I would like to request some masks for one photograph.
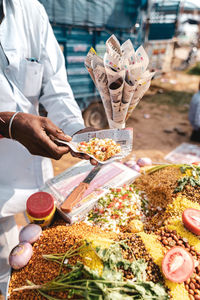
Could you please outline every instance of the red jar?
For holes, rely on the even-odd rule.
[[[28,199],[26,205],[26,213],[31,223],[39,224],[41,227],[45,227],[50,225],[53,219],[54,215],[56,209],[53,196],[50,194],[46,192],[39,192],[32,194]]]

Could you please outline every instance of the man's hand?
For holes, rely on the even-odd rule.
[[[90,163],[95,166],[99,164],[98,163],[97,161],[86,154],[76,153],[71,150],[71,154],[74,158],[75,157],[82,159],[90,160]],[[80,134],[86,132],[97,131],[100,129],[96,129],[92,127],[87,127],[75,133],[76,134]]]
[[[59,145],[54,142],[55,139],[60,139],[66,141],[71,141],[71,137],[64,134],[61,129],[51,122],[48,118],[20,112],[15,117],[13,121],[11,129],[12,133],[12,137],[26,147],[31,154],[36,155],[47,157],[58,160],[65,154],[69,152],[70,150],[68,146]],[[0,113],[1,134],[9,139],[8,130],[9,121],[13,114],[9,112]]]

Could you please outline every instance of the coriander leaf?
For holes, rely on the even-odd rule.
[[[117,300],[133,300],[133,297],[131,296],[126,295],[128,294],[124,295],[123,295],[119,292],[114,291],[110,293],[108,294],[110,295],[105,296],[105,298],[103,299],[108,300],[114,300],[112,299]]]
[[[144,260],[140,259],[138,260],[136,260],[131,263],[130,267],[133,274],[136,278],[136,280],[140,281],[145,280],[146,280],[146,270],[147,264]]]
[[[109,281],[109,280],[112,281],[122,281],[123,279],[123,275],[122,271],[118,270],[117,271],[113,269],[111,269],[107,266],[105,266],[102,273],[102,278]]]

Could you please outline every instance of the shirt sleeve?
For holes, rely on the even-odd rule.
[[[42,45],[41,54],[40,60],[44,67],[43,79],[42,84],[42,89],[40,97],[39,102],[44,106],[48,113],[48,117],[68,135],[72,135],[76,132],[84,128],[84,123],[81,112],[74,98],[73,93],[69,84],[67,80],[64,57],[55,37],[44,8],[41,6],[42,13],[43,19]]]

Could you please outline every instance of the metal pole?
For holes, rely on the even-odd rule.
[[[152,0],[148,0],[147,3],[147,15],[145,25],[145,33],[144,44],[146,45],[148,43],[148,39],[150,26],[150,20],[152,5]]]

